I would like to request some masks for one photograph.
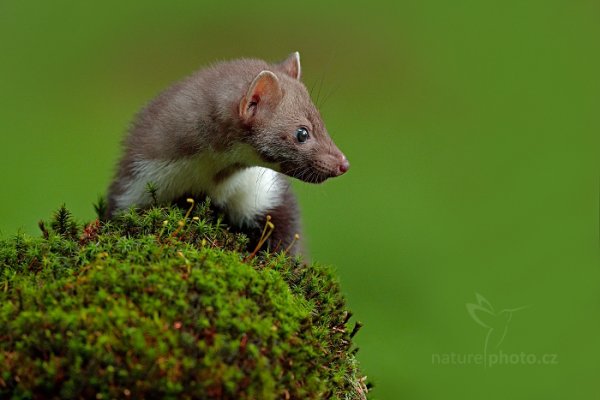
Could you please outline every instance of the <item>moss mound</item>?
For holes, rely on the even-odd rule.
[[[276,254],[261,253],[247,261],[246,237],[229,233],[211,213],[207,203],[186,214],[178,208],[155,208],[144,211],[131,210],[110,223],[94,222],[81,229],[63,206],[49,224],[41,222],[42,237],[36,238],[20,234],[0,242],[0,398],[161,398],[302,399],[319,398],[364,399],[367,387],[358,369],[351,340],[359,325],[349,326],[350,316],[331,269],[317,264],[307,266],[281,252]]]

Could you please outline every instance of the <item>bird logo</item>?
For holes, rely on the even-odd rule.
[[[479,293],[475,293],[477,303],[466,303],[467,312],[475,322],[487,330],[484,345],[484,360],[486,360],[488,352],[499,348],[507,335],[508,329],[514,313],[529,307],[527,306],[509,309],[503,309],[496,312],[494,308],[488,300]]]

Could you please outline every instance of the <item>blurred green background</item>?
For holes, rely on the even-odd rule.
[[[248,56],[278,60],[299,49],[306,84],[320,94],[322,113],[331,134],[353,164],[348,175],[316,187],[297,183],[312,258],[336,265],[351,307],[365,326],[357,337],[364,371],[375,384],[374,399],[431,399],[446,398],[531,399],[600,398],[598,371],[600,352],[600,292],[598,216],[598,159],[600,124],[600,3],[596,1],[506,1],[288,2],[121,2],[0,1],[0,234],[9,235],[19,229],[36,234],[36,222],[65,202],[81,220],[93,218],[92,204],[109,183],[119,152],[119,141],[134,113],[161,89],[210,61]],[[484,365],[466,357],[483,353],[487,334],[492,330],[486,353],[507,356],[501,365]],[[480,304],[481,309],[476,320],[467,311],[466,303]],[[511,314],[500,310],[528,306]],[[514,359],[523,352],[531,362]],[[489,302],[477,301],[476,292]]]

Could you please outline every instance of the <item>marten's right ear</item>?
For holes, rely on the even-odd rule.
[[[300,80],[301,74],[300,55],[297,51],[290,55],[287,59],[280,63],[279,65],[287,75],[294,79]]]
[[[280,101],[283,94],[277,77],[272,71],[263,70],[253,80],[246,94],[239,103],[239,117],[245,122],[250,122],[260,108],[274,109]]]

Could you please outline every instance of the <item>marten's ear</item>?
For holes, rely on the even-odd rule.
[[[239,115],[245,122],[249,122],[256,114],[259,108],[265,108],[274,109],[281,99],[283,94],[277,77],[272,71],[263,70],[253,80],[246,94],[239,104]]]
[[[288,75],[293,78],[299,80],[301,76],[301,72],[300,57],[299,52],[294,52],[284,61],[279,64],[280,68]]]

